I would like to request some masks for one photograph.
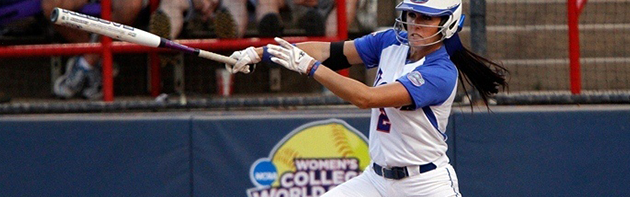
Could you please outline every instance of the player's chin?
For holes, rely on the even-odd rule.
[[[422,46],[426,45],[426,41],[424,40],[408,40],[409,45],[412,46]]]

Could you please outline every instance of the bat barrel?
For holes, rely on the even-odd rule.
[[[60,25],[106,36],[116,39],[129,42],[151,47],[155,47],[168,48],[177,50],[198,55],[198,56],[234,65],[233,64],[237,61],[234,59],[206,51],[201,54],[199,49],[189,47],[141,30],[132,27],[83,14],[59,8],[55,8],[51,14],[51,20],[53,24]]]
[[[81,30],[106,36],[116,39],[152,47],[158,47],[161,39],[159,36],[149,33],[139,29],[99,18],[79,13],[59,8],[55,8],[51,14],[51,21],[55,24]]]

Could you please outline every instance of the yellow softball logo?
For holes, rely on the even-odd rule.
[[[358,159],[359,163],[359,169],[365,168],[369,163],[368,147],[366,141],[351,131],[343,125],[339,123],[328,123],[307,128],[294,135],[278,148],[276,152],[272,157],[271,161],[276,166],[278,174],[281,175],[288,171],[296,171],[295,159],[304,158],[313,159],[352,158]],[[273,186],[278,186],[278,179],[273,184]]]
[[[248,196],[258,196],[258,194],[278,194],[284,191],[296,192],[298,187],[301,193],[307,193],[316,196],[345,181],[358,175],[369,165],[370,161],[368,150],[367,138],[361,133],[343,121],[335,119],[312,122],[300,127],[287,134],[272,150],[268,158],[262,158],[253,165],[250,177],[258,189],[251,188],[248,192]]]

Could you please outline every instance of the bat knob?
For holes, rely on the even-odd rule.
[[[56,22],[59,15],[59,8],[55,7],[52,12],[50,18],[51,22],[54,23]]]

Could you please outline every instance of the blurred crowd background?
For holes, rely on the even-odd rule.
[[[527,92],[569,91],[569,51],[567,19],[567,0],[496,0],[474,1],[464,0],[464,13],[467,17],[464,29],[461,33],[464,44],[489,58],[502,63],[510,71],[509,90],[500,94]],[[297,0],[293,1],[277,0],[186,0],[162,1],[154,13],[147,9],[147,0],[125,1],[121,7],[112,0],[113,21],[126,19],[125,23],[167,37],[177,39],[196,39],[217,38],[228,43],[233,39],[245,39],[255,37],[292,36],[329,36],[335,34],[337,25],[335,1],[313,0]],[[630,1],[620,0],[590,0],[585,5],[579,19],[582,91],[630,91],[630,35],[630,16],[626,13],[630,8]],[[99,41],[94,36],[74,39],[78,32],[64,33],[63,28],[53,27],[46,16],[51,6],[67,6],[70,1],[42,0],[0,0],[0,47],[23,45],[80,42],[76,40]],[[0,58],[0,101],[27,99],[59,99],[53,88],[59,77],[67,77],[68,64],[74,57],[45,56],[41,57],[20,57]],[[219,63],[188,55],[172,53],[162,55],[162,91],[167,94],[185,94],[189,96],[209,97],[220,96],[217,87],[217,72],[224,67]],[[233,96],[246,95],[293,94],[319,94],[327,91],[313,80],[298,75],[274,65],[261,64],[250,75],[238,74],[233,76]],[[353,39],[381,29],[391,28],[398,14],[394,10],[398,0],[346,0],[348,19],[348,39]],[[114,54],[115,73],[114,84],[114,93],[117,98],[149,96],[148,58],[146,54]],[[19,3],[40,1],[41,10],[33,10],[28,16],[18,17],[7,8]],[[373,79],[372,72],[356,66],[350,69],[349,76],[370,85]],[[91,62],[98,71],[98,57],[94,60],[88,55],[83,58]],[[73,9],[86,12],[99,10],[85,6]],[[80,0],[82,4],[98,5],[98,1]],[[233,51],[213,51],[228,56]],[[21,7],[20,13],[24,13],[26,7]]]

